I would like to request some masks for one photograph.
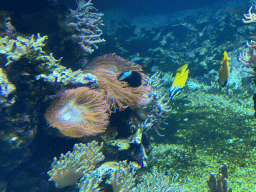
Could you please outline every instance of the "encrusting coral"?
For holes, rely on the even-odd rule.
[[[56,96],[49,107],[46,111],[44,115],[46,119],[50,126],[58,128],[61,133],[66,136],[73,137],[77,137],[90,136],[98,134],[104,132],[108,123],[107,105],[101,93],[95,90],[92,90],[86,87],[78,87],[80,88],[66,90],[62,93]]]
[[[145,81],[146,75],[140,71],[142,71],[141,66],[135,65],[131,62],[128,61],[121,57],[114,54],[108,54],[96,58],[88,64],[87,64],[85,68],[85,72],[89,72],[96,76],[98,80],[99,89],[102,91],[107,101],[110,114],[117,111],[117,110],[121,111],[126,108],[129,107],[133,108],[140,105],[144,101],[145,97],[148,93],[148,89],[145,85]],[[130,86],[127,82],[118,80],[119,76],[126,71],[132,71],[138,73],[139,79],[139,86],[134,87]]]

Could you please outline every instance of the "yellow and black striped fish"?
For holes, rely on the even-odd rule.
[[[179,68],[178,67],[178,72],[176,74],[174,81],[172,85],[169,89],[171,101],[174,97],[174,96],[178,94],[184,86],[187,80],[188,76],[188,74],[189,70],[187,69],[188,65],[189,64],[186,64],[184,65]]]
[[[230,73],[230,69],[229,62],[231,59],[228,55],[226,51],[224,51],[223,62],[219,71],[219,79],[218,81],[221,86],[224,87],[226,86]]]

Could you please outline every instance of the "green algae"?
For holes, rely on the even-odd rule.
[[[187,89],[183,90],[182,94],[173,101],[171,114],[167,120],[168,124],[165,131],[165,137],[161,139],[164,143],[155,141],[148,163],[149,167],[157,166],[173,175],[178,174],[180,183],[185,182],[187,188],[191,191],[209,191],[206,181],[209,179],[210,172],[218,173],[218,167],[227,162],[229,175],[228,184],[234,191],[255,191],[256,181],[255,165],[256,161],[256,133],[255,127],[256,121],[253,116],[254,112],[253,107],[252,94],[250,90],[244,90],[234,91],[231,86],[221,90],[215,86],[210,87],[207,89],[200,87],[193,89]]]

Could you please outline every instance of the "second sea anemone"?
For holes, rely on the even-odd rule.
[[[51,104],[47,109],[44,115],[46,119],[50,126],[58,129],[63,135],[71,137],[75,137],[92,136],[104,132],[108,124],[108,120],[107,105],[105,100],[101,93],[95,90],[92,90],[86,87],[80,87],[75,89],[69,89],[58,95],[54,98]]]

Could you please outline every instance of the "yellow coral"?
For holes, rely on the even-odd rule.
[[[24,38],[20,36],[15,39],[9,39],[8,35],[3,38],[0,38],[0,54],[4,54],[7,55],[7,60],[8,62],[4,65],[6,66],[12,63],[13,62],[18,60],[23,56],[29,57],[35,53],[46,53],[41,48],[45,46],[44,41],[49,37],[45,36],[41,37],[38,33],[36,39],[34,35],[33,35],[28,39]]]

